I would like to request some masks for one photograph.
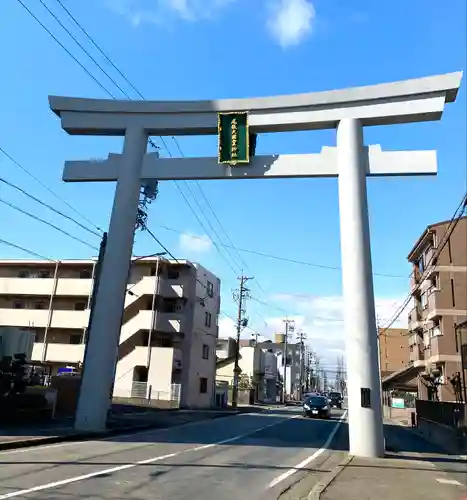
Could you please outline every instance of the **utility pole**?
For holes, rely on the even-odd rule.
[[[299,379],[300,383],[299,390],[299,396],[300,402],[303,398],[303,390],[304,382],[303,378],[304,374],[304,365],[305,361],[304,360],[305,356],[304,347],[304,340],[305,340],[307,336],[306,332],[301,331],[297,334],[297,338],[299,342],[300,350],[300,356]]]
[[[287,356],[288,339],[289,333],[293,333],[295,325],[295,321],[291,319],[286,318],[282,321],[285,323],[285,328],[284,351],[284,365],[283,388],[283,394],[282,392],[283,404],[287,403],[286,402],[286,396],[287,384],[286,386],[287,378],[287,364],[288,354]]]
[[[232,407],[236,408],[238,404],[238,395],[239,375],[241,371],[239,364],[240,336],[241,332],[248,324],[248,320],[245,316],[246,311],[244,306],[247,298],[249,298],[249,291],[245,286],[248,281],[255,278],[251,277],[242,276],[237,279],[240,281],[240,287],[238,291],[234,292],[234,300],[238,300],[238,306],[237,323],[236,327],[237,331],[236,346],[235,354],[234,373],[232,397]]]

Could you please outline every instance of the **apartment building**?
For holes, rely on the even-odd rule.
[[[409,333],[408,329],[398,328],[391,328],[385,329],[379,328],[379,352],[381,377],[383,378],[406,367],[409,362],[409,346],[408,341]]]
[[[123,316],[114,387],[114,397],[131,397],[136,391],[139,397],[170,399],[173,386],[180,387],[180,402],[183,407],[208,407],[213,403],[215,387],[216,346],[220,305],[220,280],[201,265],[186,260],[176,261],[159,257],[134,259],[131,266]],[[31,331],[35,334],[32,360],[49,366],[54,374],[62,366],[80,366],[83,361],[96,261],[91,259],[53,262],[42,260],[0,260],[0,325]]]
[[[455,401],[455,393],[448,379],[461,370],[461,350],[456,333],[456,325],[462,323],[467,317],[467,217],[461,217],[444,246],[445,236],[452,226],[449,221],[432,224],[423,232],[408,255],[408,260],[413,264],[413,271],[411,275],[411,289],[413,297],[413,307],[409,314],[409,358],[412,366],[419,368],[418,385],[419,399],[438,399],[442,401]]]

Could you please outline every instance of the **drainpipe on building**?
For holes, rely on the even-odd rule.
[[[462,343],[463,339],[462,330],[463,328],[467,327],[467,321],[462,322],[464,323],[458,324],[454,324],[456,338],[456,342],[459,349],[461,359],[460,364],[460,370],[462,382],[462,389],[463,403],[467,405],[467,389],[465,373],[465,363],[467,363],[467,359],[464,359],[464,352],[462,348]]]
[[[48,316],[46,325],[44,333],[43,346],[42,355],[42,359],[43,364],[46,360],[47,348],[47,339],[48,331],[50,328],[52,319],[53,311],[53,300],[56,293],[58,280],[58,273],[59,265],[60,261],[56,261],[55,266],[54,274],[53,283],[52,289],[49,301],[48,312]]]

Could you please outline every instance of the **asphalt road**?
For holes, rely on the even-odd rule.
[[[165,430],[158,430],[92,441],[60,444],[0,453],[0,500],[11,498],[51,500],[219,500],[252,500],[276,498],[279,490],[306,474],[316,475],[316,482],[325,471],[319,467],[347,448],[345,425],[340,423],[343,412],[336,410],[331,421],[302,418],[300,407],[272,410],[259,414],[245,414],[189,424]]]

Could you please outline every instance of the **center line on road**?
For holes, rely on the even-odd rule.
[[[69,478],[58,481],[40,485],[26,489],[20,490],[5,494],[0,495],[0,500],[4,500],[40,491],[47,490],[101,476],[106,475],[125,470],[175,457],[185,453],[199,451],[217,446],[234,442],[261,431],[283,423],[291,419],[297,418],[300,415],[296,415],[282,419],[278,422],[274,422],[265,426],[255,429],[252,431],[223,440],[208,444],[199,446],[160,456],[127,464],[122,465],[107,469]]]
[[[347,409],[344,414],[340,417],[338,421],[329,435],[324,445],[310,456],[295,466],[284,473],[275,478],[270,484],[269,482],[268,488],[272,488],[292,475],[305,467],[311,462],[323,454],[331,443],[340,426],[346,417],[347,413]]]

